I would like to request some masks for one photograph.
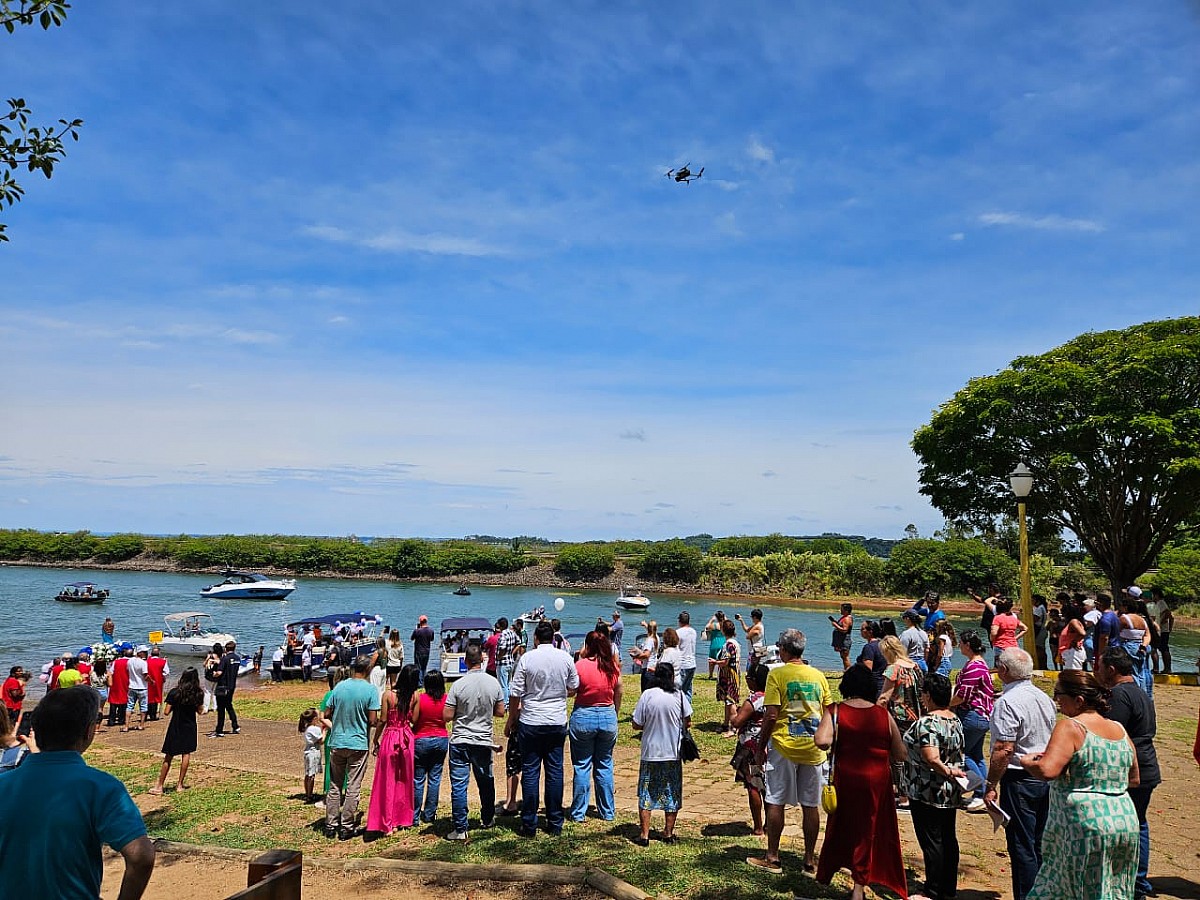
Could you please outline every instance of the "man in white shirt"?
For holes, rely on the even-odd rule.
[[[686,696],[690,702],[692,697],[693,683],[696,667],[696,656],[697,632],[690,624],[690,614],[686,611],[681,611],[678,617],[678,624],[677,633],[679,640],[679,648],[682,657],[681,664],[681,675],[680,688]]]
[[[122,727],[120,731],[139,730],[144,729],[147,712],[147,680],[149,647],[141,644],[137,649],[135,656],[129,660],[127,669],[129,682],[127,707],[128,727]],[[132,725],[134,710],[140,711],[140,720],[137,726]]]
[[[545,767],[545,798],[547,830],[551,835],[561,835],[565,814],[563,808],[563,749],[567,733],[567,699],[575,695],[580,679],[570,655],[554,647],[554,630],[550,621],[540,621],[534,632],[534,649],[521,655],[513,672],[509,693],[509,715],[505,728],[506,738],[517,736],[522,755],[522,793],[520,834],[524,837],[536,836],[541,768]]]

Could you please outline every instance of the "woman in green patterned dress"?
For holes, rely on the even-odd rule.
[[[1138,854],[1139,822],[1127,789],[1140,783],[1134,748],[1121,724],[1103,718],[1108,695],[1090,672],[1062,671],[1053,694],[1065,719],[1059,721],[1043,754],[1025,754],[1019,762],[1031,774],[1052,781],[1049,817],[1042,840],[1043,861],[1028,900],[1127,900],[1134,897]]]

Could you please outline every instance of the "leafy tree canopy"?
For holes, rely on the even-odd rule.
[[[1015,503],[1006,475],[1023,460],[1036,476],[1027,506],[1035,527],[1071,531],[1116,589],[1133,584],[1180,528],[1195,520],[1200,501],[1200,317],[1146,322],[1123,330],[1084,334],[1045,354],[1020,358],[996,375],[974,379],[936,412],[929,423],[916,432],[912,445],[920,461],[920,489],[948,519],[991,530],[998,516],[1012,513]]]
[[[59,119],[56,125],[29,125],[33,114],[23,98],[7,99],[8,112],[0,112],[0,210],[19,201],[24,196],[24,188],[12,176],[12,172],[22,167],[31,173],[40,172],[49,180],[56,164],[65,156],[64,139],[68,136],[77,141],[82,119]],[[70,4],[64,0],[0,0],[0,25],[11,35],[18,26],[38,25],[45,30],[59,26],[65,21]],[[0,222],[0,241],[7,241],[4,224]]]

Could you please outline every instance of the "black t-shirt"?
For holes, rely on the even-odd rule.
[[[216,685],[226,689],[229,693],[233,693],[237,686],[238,671],[240,666],[240,658],[236,653],[231,651],[224,654],[220,662],[221,675]]]
[[[410,638],[414,642],[414,654],[429,655],[431,645],[436,635],[430,626],[423,626],[414,630]]]
[[[1131,681],[1116,684],[1111,691],[1110,708],[1106,717],[1123,725],[1134,745],[1138,762],[1141,785],[1149,787],[1161,783],[1161,776],[1153,741],[1156,731],[1156,716],[1153,703],[1141,688]]]
[[[871,662],[871,670],[877,685],[877,690],[882,691],[884,679],[884,672],[887,666],[886,659],[879,647],[879,641],[868,640],[863,646],[857,659],[858,663]]]

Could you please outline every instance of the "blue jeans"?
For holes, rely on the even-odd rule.
[[[1157,785],[1131,787],[1128,792],[1134,804],[1140,824],[1139,843],[1139,857],[1135,887],[1135,896],[1143,896],[1152,892],[1153,888],[1148,879],[1148,872],[1150,849],[1150,836],[1146,814],[1153,790]]]
[[[433,824],[436,814],[444,763],[448,752],[448,737],[424,737],[414,740],[414,812],[416,820]]]
[[[1006,840],[1012,873],[1013,900],[1025,900],[1033,885],[1042,862],[1041,842],[1047,819],[1049,804],[1049,783],[1011,769],[1002,777],[999,806],[1012,817],[1006,829]]]
[[[615,707],[610,706],[575,708],[568,723],[573,769],[573,794],[569,817],[572,821],[580,822],[584,820],[590,799],[591,783],[594,777],[597,810],[601,819],[612,821],[615,816],[613,766],[613,753],[617,737],[617,719]]]
[[[521,807],[522,831],[527,837],[536,832],[541,770],[545,767],[545,800],[547,828],[551,834],[561,833],[564,821],[563,798],[564,785],[563,750],[567,732],[567,725],[527,725],[521,722],[518,729],[518,739],[522,754],[522,798]]]
[[[967,769],[980,777],[981,783],[973,795],[982,798],[986,790],[986,785],[988,764],[983,755],[983,741],[989,730],[989,722],[984,716],[969,706],[958,707],[968,711],[959,713],[964,733],[964,761]]]
[[[495,785],[492,768],[493,751],[491,745],[449,744],[449,763],[451,786],[453,827],[456,832],[466,833],[468,824],[467,790],[470,778],[473,771],[481,802],[481,823],[488,827],[495,819]]]
[[[693,689],[693,683],[696,667],[681,669],[681,684],[680,689],[686,696],[690,702],[692,697]]]
[[[515,666],[511,663],[506,665],[498,665],[496,670],[497,678],[500,684],[506,708],[509,704],[510,694],[510,682]]]
[[[428,668],[430,655],[426,650],[423,654],[414,651],[414,664],[417,668],[418,674],[418,683],[423,686],[425,674]]]

